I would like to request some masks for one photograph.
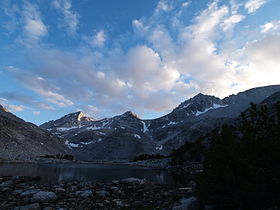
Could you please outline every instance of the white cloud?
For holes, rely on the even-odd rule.
[[[53,0],[52,3],[53,7],[59,10],[63,15],[63,19],[61,25],[61,26],[66,28],[68,33],[71,35],[76,34],[77,29],[79,24],[79,14],[71,10],[72,6],[71,0]]]
[[[56,105],[60,107],[64,107],[73,105],[74,103],[70,100],[66,98],[62,95],[58,93],[56,93],[50,90],[44,90],[43,88],[37,87],[35,91],[39,94],[46,98],[47,101]]]
[[[33,111],[32,113],[35,115],[40,115],[42,113],[39,111]]]
[[[164,11],[168,11],[172,10],[172,6],[170,5],[168,1],[164,0],[160,0],[157,5],[156,10],[156,12]]]
[[[17,34],[17,41],[25,46],[31,47],[39,42],[42,37],[47,36],[48,30],[42,19],[38,6],[36,3],[31,4],[31,3],[27,1],[23,1],[22,6],[20,6],[14,2],[12,3],[9,1],[3,1],[4,10],[4,14],[8,17],[8,19],[4,26],[7,30],[10,33],[14,32],[18,29],[22,29],[22,33]]]
[[[280,56],[280,35],[271,35],[252,43],[248,45],[245,49],[245,54],[250,67],[254,73],[254,78],[258,81],[264,83],[275,84],[279,84],[280,73],[279,68],[280,70],[280,62],[279,64]]]
[[[263,25],[260,26],[262,34],[263,33],[264,33],[277,30],[280,29],[280,21],[270,21],[272,22],[268,22]]]
[[[183,7],[188,7],[192,2],[191,1],[187,1],[183,3],[182,4]]]
[[[242,21],[245,17],[245,16],[237,14],[231,16],[225,20],[224,21],[221,25],[222,26],[222,30],[225,31],[229,30],[231,28],[236,24]]]
[[[264,4],[268,2],[268,0],[248,0],[245,4],[244,6],[247,11],[249,14],[252,13],[256,12],[259,8],[261,8]]]
[[[47,30],[46,29],[45,25],[40,21],[36,20],[29,19],[26,24],[25,29],[30,35],[37,37],[45,35]]]
[[[22,12],[25,24],[24,29],[27,35],[33,39],[37,39],[47,34],[47,28],[42,21],[40,13],[37,7],[37,6],[26,1],[25,0],[23,10]]]
[[[104,31],[105,30],[100,30],[89,39],[89,44],[93,47],[102,47],[104,44],[106,40],[106,35]]]

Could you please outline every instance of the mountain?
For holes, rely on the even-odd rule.
[[[19,118],[14,115],[0,105],[0,160],[30,160],[34,159],[39,156],[56,154],[61,153],[65,153],[64,148],[59,139],[35,125],[31,123],[26,122]]]
[[[145,122],[132,112],[128,111],[121,115],[111,118],[107,118],[100,120],[91,120],[91,118],[83,118],[86,119],[90,119],[82,123],[74,124],[69,123],[73,121],[73,116],[77,116],[79,113],[71,113],[57,120],[48,122],[40,126],[45,129],[46,129],[59,137],[64,139],[66,146],[71,149],[76,158],[84,160],[93,160],[100,159],[104,160],[121,159],[128,159],[140,154],[147,152],[156,152],[157,144],[146,134],[147,130]]]
[[[88,117],[83,113],[80,111],[77,112],[68,114],[61,118],[57,120],[53,121],[53,120],[43,124],[39,127],[46,129],[48,129],[61,128],[70,129],[74,127],[80,127],[87,124],[88,122],[95,121],[93,118]]]
[[[57,120],[43,124],[41,127],[62,138],[66,146],[71,149],[72,153],[76,158],[84,160],[129,160],[140,154],[158,154],[167,155],[171,153],[173,149],[177,148],[186,142],[191,142],[195,141],[200,137],[226,122],[230,122],[250,106],[250,102],[259,103],[276,92],[280,91],[280,85],[269,86],[254,88],[222,99],[212,96],[201,94],[201,93],[185,101],[168,114],[160,118],[149,120],[141,120],[138,116],[131,112],[127,112],[121,115],[100,120],[94,120],[80,113],[71,113]],[[80,121],[76,119],[85,119]],[[80,114],[83,118],[78,117]]]

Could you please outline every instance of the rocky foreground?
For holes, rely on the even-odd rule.
[[[194,183],[190,182],[187,187],[179,187],[157,184],[149,182],[144,179],[130,178],[124,179],[120,181],[116,180],[109,183],[84,183],[72,182],[53,184],[46,184],[40,183],[40,178],[24,177],[0,177],[0,209],[27,210],[50,210],[57,209],[61,210],[72,209],[144,209],[202,209],[201,203],[191,196]]]

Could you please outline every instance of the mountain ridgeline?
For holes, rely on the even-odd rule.
[[[220,127],[225,123],[231,123],[239,116],[241,112],[249,108],[251,102],[258,104],[270,100],[270,96],[280,91],[280,85],[269,86],[254,88],[222,99],[212,96],[204,95],[200,93],[192,98],[182,103],[170,113],[160,118],[149,120],[142,120],[138,116],[131,112],[125,112],[124,114],[110,118],[98,120],[85,116],[83,113],[79,112],[69,114],[59,119],[42,124],[41,128],[60,138],[63,143],[75,157],[76,159],[89,161],[98,160],[132,160],[133,158],[142,154],[161,155],[170,155],[173,150],[178,148],[187,142],[194,142],[214,129]]]

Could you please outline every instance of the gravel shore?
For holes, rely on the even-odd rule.
[[[86,182],[62,182],[55,184],[46,184],[40,183],[40,179],[35,177],[21,177],[16,176],[12,177],[0,177],[0,209],[29,210],[33,209],[37,210],[41,209],[46,210],[60,209],[58,210],[87,209],[165,209],[171,209],[175,207],[182,198],[189,198],[192,194],[192,185],[182,187],[157,184],[144,180],[146,179],[129,178],[121,180],[117,180],[107,183],[100,183],[96,182],[92,183]]]

